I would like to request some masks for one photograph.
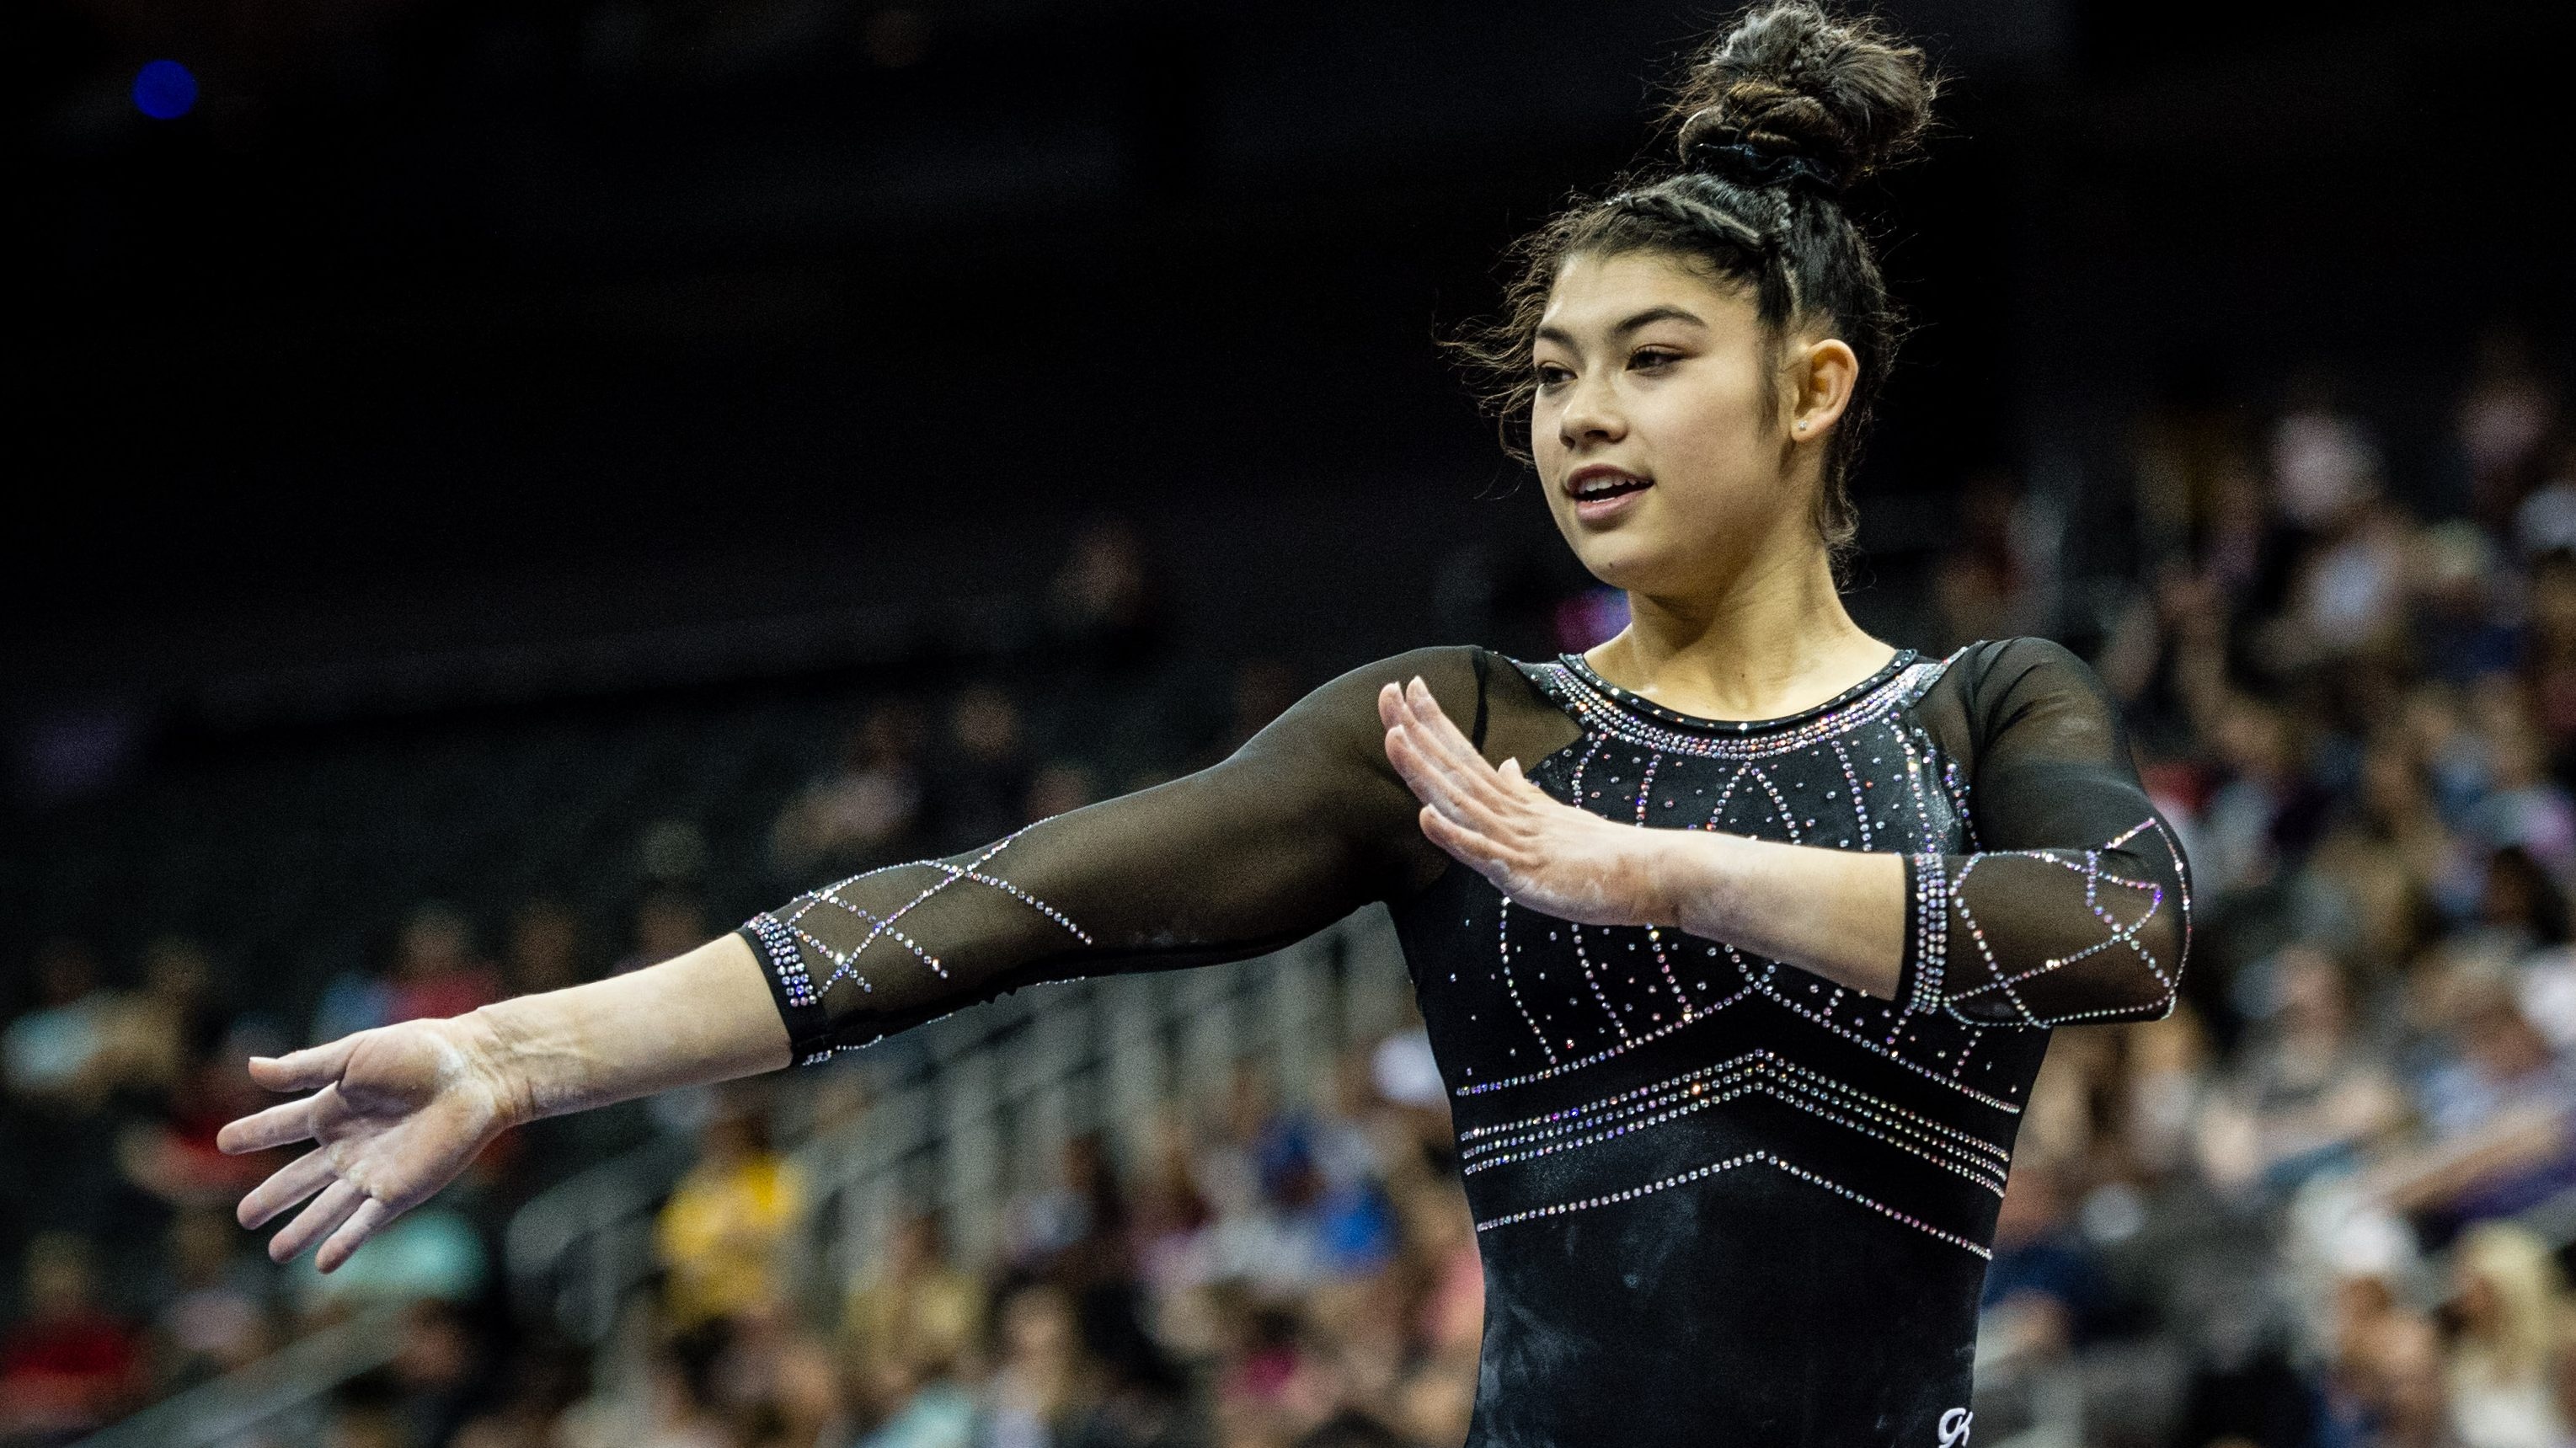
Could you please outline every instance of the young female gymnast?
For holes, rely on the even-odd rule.
[[[1527,241],[1506,314],[1468,350],[1489,367],[1563,535],[1592,574],[1628,593],[1631,625],[1590,652],[1525,663],[1470,646],[1420,649],[1321,686],[1221,764],[1163,786],[1047,819],[973,852],[870,872],[802,895],[712,943],[632,975],[359,1034],[251,1067],[265,1087],[313,1093],[228,1126],[228,1151],[316,1143],[241,1203],[253,1228],[315,1197],[270,1245],[280,1261],[315,1245],[328,1271],[512,1124],[675,1087],[815,1061],[1030,983],[1217,961],[1273,950],[1374,901],[1391,908],[1449,1093],[1488,1286],[1474,1445],[1964,1445],[1978,1300],[2017,1123],[2053,1025],[2158,1018],[2172,1010],[2188,941],[2186,865],[2136,779],[2115,708],[2088,667],[2053,642],[2010,638],[1927,659],[1864,634],[1840,603],[1833,565],[1854,527],[1845,484],[1897,333],[1880,274],[1841,194],[1914,144],[1933,90],[1918,51],[1794,0],[1750,13],[1701,58],[1678,99],[1678,163],[1560,217]]]

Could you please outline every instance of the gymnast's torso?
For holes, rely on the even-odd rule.
[[[1474,1444],[1965,1444],[1978,1298],[2020,1108],[2046,1046],[2044,1030],[1975,1027],[1943,1014],[1914,1015],[1796,968],[1666,928],[1582,927],[1516,908],[1481,877],[1460,867],[1395,913],[1450,1100],[1488,1288]],[[1939,746],[1914,710],[1943,667],[1903,652],[1877,675],[1825,705],[1770,722],[1722,725],[1672,714],[1605,684],[1574,656],[1524,671],[1580,732],[1526,772],[1552,796],[1613,819],[1841,848],[1961,855],[1972,846],[1958,755]]]

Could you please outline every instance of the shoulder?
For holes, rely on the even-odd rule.
[[[1473,679],[1478,672],[1498,666],[1508,667],[1501,655],[1474,645],[1441,645],[1417,648],[1360,665],[1322,687],[1328,689],[1348,682],[1371,687],[1389,681],[1404,682],[1418,676],[1437,691],[1443,682]]]
[[[1989,697],[2033,684],[2099,688],[2099,678],[2083,658],[2058,641],[2040,636],[2017,636],[1982,640],[1958,648],[1944,660],[1945,676],[1973,697]]]
[[[1945,659],[1942,683],[1952,690],[1982,736],[2034,714],[2099,713],[2116,712],[2109,691],[2090,664],[2062,643],[2038,635],[1976,641],[1955,651]]]
[[[1472,715],[1485,684],[1485,677],[1497,668],[1508,668],[1496,654],[1468,644],[1419,648],[1378,659],[1347,670],[1311,690],[1254,740],[1271,746],[1348,748],[1374,757],[1379,751],[1384,729],[1378,714],[1378,696],[1387,684],[1403,687],[1418,676],[1446,711],[1461,721]]]
[[[1952,672],[1980,682],[1999,678],[2007,680],[2035,670],[2071,669],[2090,671],[2080,656],[2060,642],[2041,636],[2013,636],[1995,639],[1984,639],[1959,647],[1944,660],[1946,667]]]

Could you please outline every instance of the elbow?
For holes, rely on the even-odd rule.
[[[1996,982],[1943,1000],[1942,1010],[1961,1024],[1982,1028],[2012,1027],[2046,1029],[2067,1025],[2144,1023],[2166,1019],[2177,1010],[2190,932],[2177,911],[2143,920],[2098,954],[2068,969],[2037,973],[2017,983]]]

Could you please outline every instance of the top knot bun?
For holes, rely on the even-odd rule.
[[[1681,120],[1679,144],[1685,163],[1702,144],[1740,143],[1812,161],[1845,187],[1913,152],[1926,126],[1937,83],[1920,48],[1900,43],[1870,19],[1836,20],[1812,0],[1774,0],[1749,12],[1692,66],[1670,113]]]

